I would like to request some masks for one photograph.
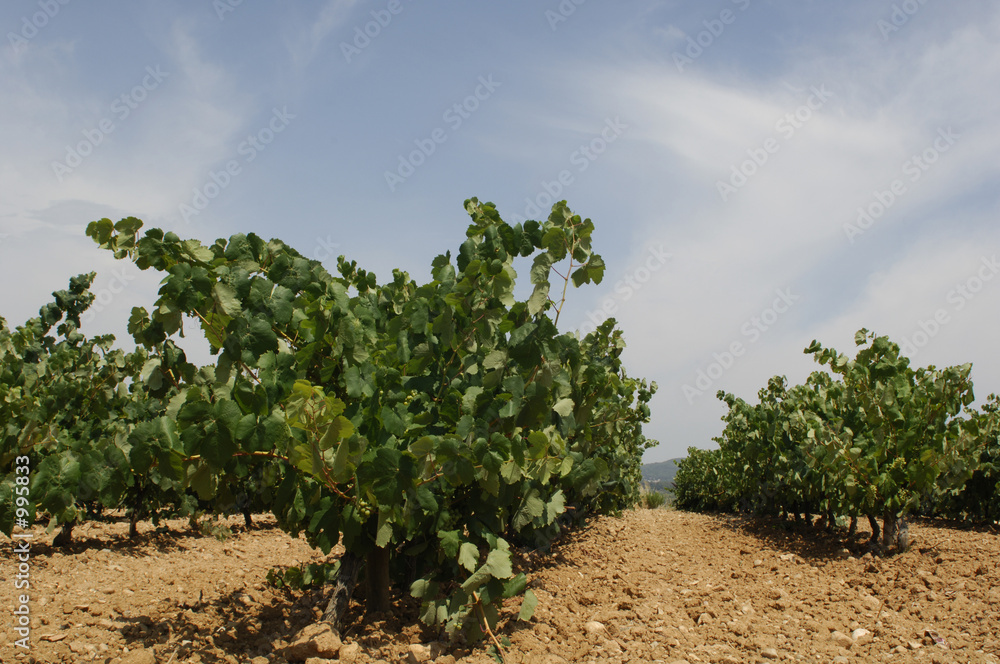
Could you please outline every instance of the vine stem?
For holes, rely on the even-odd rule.
[[[569,267],[564,278],[564,283],[560,302],[556,308],[556,315],[552,325],[558,326],[558,321],[565,304],[566,296],[568,290],[568,286],[574,265],[572,251],[574,247],[571,246],[567,248],[570,259]]]
[[[473,599],[474,599],[485,629],[497,650],[497,652],[501,662],[505,661],[504,653],[505,653],[504,649],[491,628],[480,600],[478,593],[473,592]]]

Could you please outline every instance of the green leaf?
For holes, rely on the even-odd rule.
[[[483,368],[487,370],[494,370],[506,367],[508,359],[507,353],[502,350],[493,350],[486,356],[482,363]]]
[[[573,400],[570,398],[564,398],[557,401],[552,410],[564,418],[568,417],[572,414],[575,405]]]
[[[544,283],[536,285],[527,303],[528,313],[534,316],[546,310],[549,303],[549,295],[550,287],[548,283]]]
[[[471,593],[493,578],[500,579],[508,579],[513,575],[510,552],[507,544],[503,539],[498,539],[498,548],[491,550],[487,557],[487,561],[464,582],[461,587],[464,592]]]
[[[350,420],[342,416],[338,416],[329,423],[319,443],[320,450],[325,451],[333,448],[338,442],[346,439],[352,436],[355,430],[353,425]]]
[[[380,548],[386,547],[392,539],[393,533],[392,524],[384,510],[379,510],[379,523],[376,538],[376,546]]]
[[[439,531],[438,535],[441,545],[446,557],[453,558],[457,556],[459,552],[461,544],[460,533],[456,530],[451,531]]]
[[[521,573],[508,581],[504,584],[503,597],[508,599],[520,595],[525,591],[527,583],[527,576],[523,573]]]
[[[528,588],[525,592],[521,607],[518,616],[518,620],[523,621],[529,621],[532,617],[538,605],[538,599],[532,590]]]
[[[548,285],[550,270],[553,263],[552,256],[547,253],[540,253],[534,258],[530,274],[530,282],[535,285]]]
[[[521,530],[526,526],[532,523],[533,520],[542,516],[546,506],[540,497],[537,489],[532,489],[529,493],[525,495],[513,517],[512,526],[516,532]]]
[[[416,495],[418,503],[425,512],[433,514],[439,511],[439,505],[433,491],[425,484],[419,486],[416,490]]]
[[[562,490],[557,490],[550,501],[545,506],[545,521],[546,525],[554,523],[558,516],[565,512],[565,497]]]
[[[418,579],[411,584],[410,589],[410,596],[417,598],[423,598],[435,595],[437,592],[438,584],[435,583],[427,579]]]
[[[200,464],[191,476],[189,480],[189,485],[197,492],[199,499],[208,501],[215,496],[217,488],[217,479],[207,464]]]
[[[469,542],[463,542],[458,555],[458,563],[470,572],[474,572],[478,563],[479,557],[479,550],[475,545]]]
[[[212,296],[214,301],[220,312],[231,318],[239,316],[242,312],[242,306],[234,289],[228,285],[222,282],[216,282],[212,288]]]

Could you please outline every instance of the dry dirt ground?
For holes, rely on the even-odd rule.
[[[1000,664],[1000,535],[994,530],[966,530],[922,522],[910,527],[912,546],[905,554],[882,560],[865,554],[864,542],[821,537],[781,524],[659,510],[636,510],[617,518],[599,518],[559,541],[549,553],[531,557],[529,573],[540,604],[531,623],[516,622],[517,600],[507,607],[497,636],[509,638],[506,662],[552,664],[567,662],[922,662],[968,662]],[[302,628],[315,620],[321,608],[312,593],[271,588],[264,579],[268,569],[324,560],[322,554],[277,529],[269,518],[259,517],[259,525],[248,531],[231,518],[232,537],[223,542],[194,532],[182,521],[168,522],[172,530],[164,533],[140,524],[140,537],[129,541],[125,522],[78,525],[71,548],[56,550],[38,528],[32,546],[30,568],[32,626],[30,652],[14,646],[13,618],[15,558],[10,540],[3,542],[0,639],[2,662],[87,662],[143,664],[215,662],[277,664],[287,661],[280,653]],[[484,645],[436,644],[438,633],[412,624],[417,606],[401,599],[399,615],[364,619],[357,604],[349,608],[340,659],[362,663],[416,661],[428,656],[428,646],[439,664],[493,662]],[[926,632],[933,631],[944,643],[936,646]]]

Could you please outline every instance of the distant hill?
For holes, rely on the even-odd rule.
[[[657,489],[665,489],[671,487],[678,468],[677,464],[683,458],[676,458],[665,461],[647,464],[643,465],[642,472],[643,480],[651,485],[651,487]]]

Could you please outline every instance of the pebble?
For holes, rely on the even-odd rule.
[[[408,646],[407,659],[408,664],[419,664],[430,661],[431,657],[431,652],[429,647],[421,644],[412,644]]]
[[[833,642],[839,646],[849,649],[854,645],[854,640],[849,636],[839,631],[834,631],[830,637]]]
[[[339,661],[343,662],[346,664],[352,664],[357,661],[361,653],[361,646],[357,643],[350,643],[342,646],[338,655]]]

